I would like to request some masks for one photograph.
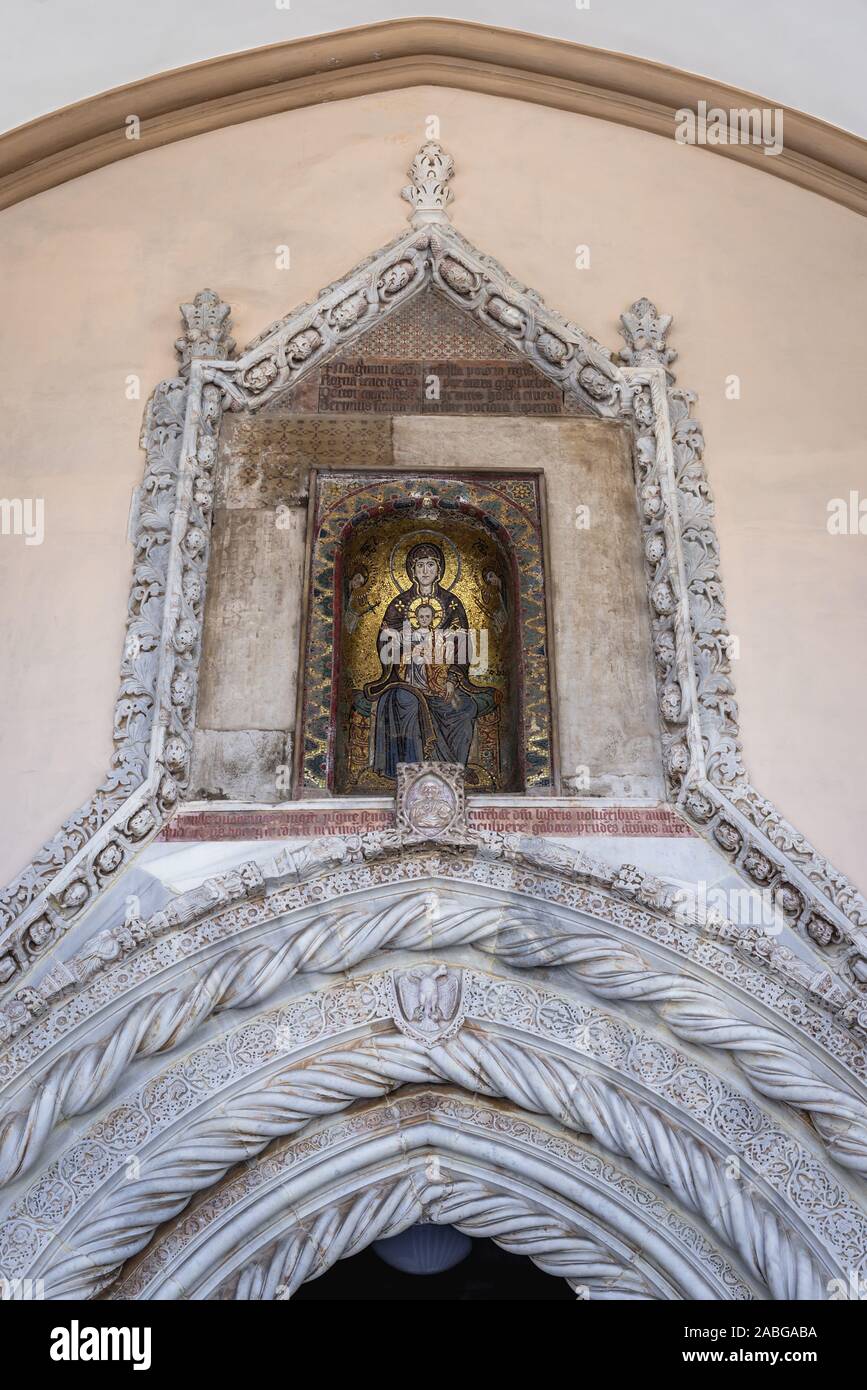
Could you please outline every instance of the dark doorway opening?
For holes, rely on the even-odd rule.
[[[293,1296],[293,1301],[574,1301],[576,1295],[565,1280],[544,1273],[529,1258],[504,1251],[490,1240],[473,1239],[470,1254],[455,1267],[442,1273],[427,1275],[406,1274],[391,1268],[370,1248],[351,1258],[338,1262],[320,1278],[302,1285]]]

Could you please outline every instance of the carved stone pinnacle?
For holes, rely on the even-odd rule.
[[[619,351],[621,360],[632,366],[661,366],[667,368],[677,357],[676,351],[667,347],[666,339],[672,322],[672,315],[660,315],[655,305],[646,297],[635,301],[621,317],[621,334],[626,340],[627,346]]]
[[[229,334],[231,307],[222,301],[217,293],[209,289],[204,289],[195,295],[194,302],[179,305],[184,328],[182,335],[175,342],[175,349],[178,355],[181,375],[188,376],[192,359],[207,360],[227,360],[235,351],[235,341]]]
[[[415,228],[438,223],[448,223],[450,219],[445,209],[454,196],[448,183],[454,171],[454,162],[451,156],[444,151],[438,142],[427,142],[417,153],[408,171],[411,183],[402,189],[401,197],[412,205],[413,211],[409,219]]]

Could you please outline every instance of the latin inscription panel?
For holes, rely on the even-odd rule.
[[[324,412],[372,412],[394,414],[504,414],[559,415],[564,412],[563,394],[528,363],[489,360],[376,362],[369,360],[332,361],[320,370],[318,409]]]

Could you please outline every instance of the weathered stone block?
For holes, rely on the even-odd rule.
[[[217,511],[214,523],[199,692],[198,723],[201,728],[222,730],[291,729],[294,724],[306,513],[300,508]]]
[[[288,764],[287,736],[284,730],[258,730],[230,731],[199,728],[195,733],[191,784],[193,799],[220,799],[267,803],[276,803],[288,798],[286,771]]]

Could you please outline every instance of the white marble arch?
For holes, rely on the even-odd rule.
[[[758,933],[729,936],[677,918],[659,906],[665,888],[658,881],[578,855],[568,847],[518,836],[505,845],[505,862],[461,845],[347,864],[347,843],[331,836],[319,860],[312,845],[263,869],[254,862],[202,884],[134,928],[112,928],[93,938],[57,973],[46,976],[47,1001],[0,1052],[0,1190],[55,1158],[57,1126],[98,1110],[123,1093],[128,1073],[157,1075],[167,1055],[205,1035],[219,1019],[275,1002],[288,989],[304,989],[301,978],[356,971],[388,953],[453,950],[535,978],[543,971],[558,987],[631,1013],[725,1067],[736,1067],[753,1092],[803,1115],[834,1161],[857,1175],[867,1173],[867,1103],[861,1043],[830,1010],[821,989],[810,990],[815,974],[783,946]],[[491,856],[494,848],[483,842],[476,850]],[[311,875],[300,880],[302,859]]]
[[[275,1007],[232,1019],[193,1051],[181,1050],[162,1070],[129,1088],[14,1194],[0,1227],[0,1275],[43,1280],[48,1299],[91,1297],[110,1284],[123,1264],[144,1248],[160,1225],[177,1218],[194,1196],[220,1182],[231,1167],[261,1152],[275,1138],[297,1134],[318,1118],[411,1086],[449,1085],[548,1117],[576,1133],[590,1135],[606,1156],[622,1158],[642,1180],[667,1188],[690,1218],[709,1231],[760,1288],[775,1299],[822,1298],[832,1280],[865,1260],[867,1220],[839,1180],[797,1133],[715,1073],[633,1024],[625,1011],[613,1016],[529,979],[423,956],[410,958],[409,966],[460,978],[460,1008],[443,1036],[420,1042],[399,1007],[401,968],[328,980],[308,994],[293,994]]]
[[[720,1300],[762,1298],[761,1288],[673,1202],[557,1125],[545,1124],[507,1104],[497,1104],[451,1089],[410,1089],[309,1126],[303,1135],[276,1143],[234,1171],[160,1231],[143,1255],[131,1261],[104,1297],[125,1300],[223,1299],[280,1300],[291,1297],[297,1287],[379,1239],[421,1222],[454,1225],[469,1234],[491,1238],[510,1251],[530,1256],[546,1272],[567,1279],[579,1297],[595,1300],[663,1299]]]

